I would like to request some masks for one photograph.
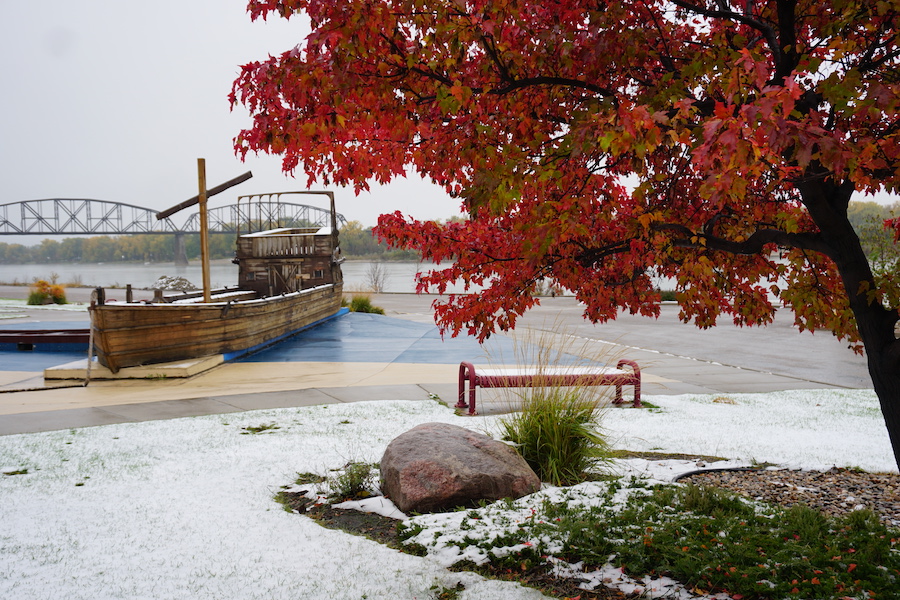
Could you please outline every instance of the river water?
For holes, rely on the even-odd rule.
[[[36,279],[50,280],[55,275],[58,283],[73,284],[90,287],[124,287],[127,283],[136,288],[148,288],[161,276],[182,276],[198,286],[203,283],[200,263],[192,263],[187,266],[175,266],[171,263],[150,263],[144,264],[122,263],[97,263],[93,264],[71,263],[0,265],[0,283],[11,284],[31,283]],[[412,262],[389,262],[345,261],[342,266],[345,283],[345,291],[371,291],[373,269],[379,268],[383,270],[383,292],[404,293],[415,292],[415,276],[417,272],[431,270],[431,265]],[[233,286],[237,284],[237,266],[228,261],[213,262],[210,269],[210,283],[212,287]],[[461,287],[450,292],[463,292]]]

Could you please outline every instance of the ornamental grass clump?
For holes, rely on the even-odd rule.
[[[66,304],[67,302],[63,286],[56,284],[52,284],[44,280],[36,280],[31,287],[27,302],[28,305],[60,304]]]
[[[532,386],[520,392],[508,390],[508,401],[521,403],[521,410],[501,420],[502,437],[512,443],[542,481],[555,485],[572,485],[594,477],[610,459],[610,447],[601,429],[602,416],[610,397],[610,387],[575,383],[570,386],[558,386],[558,375],[577,373],[580,368],[598,366],[611,360],[606,345],[597,346],[593,341],[562,333],[555,326],[545,331],[528,331],[521,337],[514,336],[516,363],[534,373]]]
[[[609,446],[604,436],[599,432],[600,408],[596,400],[584,394],[581,388],[542,387],[535,389],[523,399],[522,411],[504,419],[502,425],[503,438],[513,443],[519,452],[541,480],[556,485],[571,485],[583,481],[608,460]]]

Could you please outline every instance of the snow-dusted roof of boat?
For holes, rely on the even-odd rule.
[[[258,237],[278,235],[288,235],[292,234],[303,235],[332,235],[332,228],[329,226],[319,228],[316,232],[306,232],[300,233],[299,231],[306,228],[279,228],[241,235],[241,237]]]

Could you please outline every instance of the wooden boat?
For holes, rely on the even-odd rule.
[[[105,303],[101,289],[90,308],[93,349],[100,363],[115,372],[125,367],[175,361],[224,353],[227,360],[266,346],[333,315],[340,311],[343,283],[333,194],[331,198],[331,227],[281,228],[238,235],[235,261],[238,265],[239,281],[237,288],[165,297],[159,292],[152,303]]]

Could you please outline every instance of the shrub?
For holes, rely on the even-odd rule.
[[[51,303],[60,304],[66,304],[67,302],[63,286],[56,284],[51,284],[44,280],[36,280],[30,289],[29,296],[27,300],[27,305],[42,305]]]
[[[350,310],[354,312],[380,314],[384,315],[384,309],[371,305],[371,300],[368,295],[360,294],[354,294],[351,299],[349,305]]]

